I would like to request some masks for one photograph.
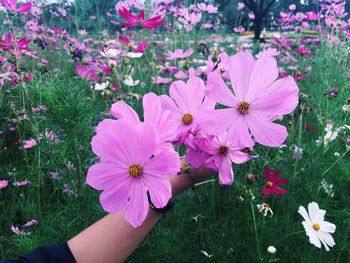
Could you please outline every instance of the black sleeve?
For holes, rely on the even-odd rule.
[[[76,262],[66,242],[62,244],[54,245],[52,245],[44,247],[40,247],[20,257],[16,260],[0,261],[0,263],[76,263]]]

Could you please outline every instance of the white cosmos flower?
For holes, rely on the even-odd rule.
[[[128,52],[127,55],[128,57],[133,58],[139,58],[143,56],[143,53],[137,52]]]
[[[116,49],[111,48],[109,49],[105,50],[107,49],[105,49],[101,51],[100,52],[101,56],[111,58],[116,58],[120,53],[120,51]]]
[[[103,83],[99,84],[101,83],[96,83],[94,89],[95,90],[99,91],[103,90],[107,88],[109,84],[109,81]]]
[[[134,81],[131,76],[129,76],[124,80],[124,84],[131,87],[134,86],[138,85],[140,81],[141,80],[136,80]]]
[[[264,217],[268,215],[268,213],[270,213],[270,217],[272,217],[273,216],[273,212],[269,205],[267,203],[263,203],[261,204],[257,204],[257,207],[260,213],[262,213]]]
[[[319,208],[318,204],[316,202],[312,202],[308,204],[308,213],[303,206],[300,206],[298,212],[302,215],[305,220],[302,223],[305,229],[306,233],[309,238],[310,243],[316,246],[316,247],[321,248],[321,242],[327,251],[330,251],[329,247],[333,247],[335,244],[334,240],[330,233],[334,233],[336,229],[336,225],[326,221],[324,221],[324,217],[326,213],[326,211]]]

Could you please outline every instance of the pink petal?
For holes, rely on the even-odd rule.
[[[135,144],[136,148],[134,149],[135,159],[136,164],[138,164],[142,166],[149,161],[151,157],[155,152],[157,148],[159,145],[159,138],[158,131],[154,128],[144,123],[140,123],[142,124],[138,124],[135,128],[136,132],[136,138]]]
[[[194,168],[198,168],[204,164],[205,160],[203,157],[203,155],[202,151],[199,151],[189,148],[185,155],[186,161],[187,162],[193,166]]]
[[[245,100],[249,102],[253,101],[259,94],[268,88],[278,77],[279,72],[277,64],[275,58],[266,56],[261,58],[256,61],[250,75],[249,84]]]
[[[228,155],[231,161],[235,163],[236,164],[241,164],[246,162],[252,159],[248,154],[240,151],[238,150],[234,150],[236,151],[229,151]]]
[[[144,221],[148,213],[149,207],[146,191],[146,190],[143,184],[140,180],[135,180],[135,184],[133,184],[133,186],[130,190],[130,199],[127,206],[125,216],[125,220],[130,223],[133,227],[137,227],[141,225]]]
[[[126,166],[122,166],[112,163],[97,163],[89,168],[87,175],[87,179],[86,180],[88,185],[98,190],[102,190],[108,188],[111,184],[114,185],[117,183],[119,184],[120,182],[125,180],[125,179],[129,178],[128,173],[128,167]]]
[[[251,110],[260,112],[267,116],[268,115],[279,116],[291,113],[295,109],[298,104],[298,94],[299,90],[297,85],[294,79],[290,76],[288,76],[275,82],[263,92],[263,94],[256,98],[256,100],[252,103]]]
[[[157,155],[144,165],[144,172],[148,174],[154,175],[163,175],[172,176],[177,175],[177,174],[180,170],[180,161],[179,154],[174,150],[170,151],[164,151]]]
[[[21,13],[28,13],[31,9],[32,3],[28,2],[29,3],[26,3],[22,5],[18,8],[17,7],[16,12]]]
[[[233,171],[231,161],[228,159],[230,158],[224,158],[222,161],[219,171],[219,183],[222,185],[231,185],[233,182]]]
[[[127,204],[130,194],[130,185],[129,185],[127,180],[125,180],[113,184],[113,188],[103,191],[101,195],[100,196],[100,202],[104,210],[110,213],[117,212],[121,211],[126,208]]]
[[[172,190],[171,185],[168,179],[164,177],[145,174],[144,179],[144,183],[150,194],[150,196],[151,200],[155,207],[160,208],[165,207],[172,196]]]
[[[235,95],[239,101],[243,101],[245,99],[252,70],[255,64],[255,60],[251,54],[251,53],[247,51],[243,52],[242,51],[237,54],[229,58],[229,74]]]
[[[175,103],[169,96],[165,95],[162,95],[160,96],[163,110],[167,110],[171,112],[180,116],[182,113],[178,107]]]
[[[143,100],[144,119],[145,123],[146,123],[154,127],[156,127],[162,114],[161,102],[159,97],[156,94],[152,93],[148,93],[144,95]]]
[[[191,100],[189,99],[193,99],[187,96],[187,88],[186,83],[185,83],[182,81],[176,81],[171,84],[169,91],[169,93],[170,97],[174,100],[180,109],[183,113],[189,113],[191,109]]]
[[[119,101],[115,103],[114,103],[111,108],[110,113],[112,116],[118,119],[124,118],[128,121],[132,123],[136,124],[140,123],[140,120],[136,112],[127,104],[123,101]]]
[[[272,147],[276,147],[280,146],[284,142],[288,135],[287,129],[283,125],[276,124],[259,115],[255,113],[256,114],[246,114],[246,118],[248,126],[256,141],[257,142],[263,145]]]
[[[234,109],[230,108],[231,109],[222,109],[218,110],[206,111],[201,112],[198,117],[199,121],[200,122],[203,129],[207,132],[212,135],[219,135],[221,134],[233,124],[238,116],[238,112]]]
[[[175,139],[177,135],[177,123],[172,113],[168,111],[162,113],[162,115],[157,126],[157,128],[159,132],[159,138],[160,142],[172,141],[175,140]]]
[[[235,143],[236,145],[241,147],[241,149],[248,147],[252,147],[254,144],[254,140],[253,142],[252,137],[249,131],[247,122],[244,116],[240,115],[236,110],[234,110],[237,115],[237,116],[232,124],[228,130],[227,137],[228,140]]]
[[[197,77],[193,76],[192,78],[191,76],[187,82],[186,93],[187,103],[189,103],[190,108],[190,112],[194,113],[195,112],[199,109],[203,101],[204,97],[204,90],[205,86],[203,80]]]
[[[134,152],[137,147],[135,140],[136,136],[134,127],[135,126],[124,120],[119,120],[113,122],[109,121],[105,128],[100,128],[98,133],[92,139],[91,143],[93,152],[100,157],[102,161],[108,162],[119,163],[127,163],[129,164],[135,161],[135,154]],[[130,140],[132,137],[134,140]]]
[[[232,107],[237,103],[237,99],[229,89],[222,79],[216,70],[215,72],[210,73],[208,76],[207,85],[205,90],[205,94],[210,98],[216,102],[223,105],[230,107]]]

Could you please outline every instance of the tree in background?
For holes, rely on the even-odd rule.
[[[276,0],[243,0],[243,2],[249,10],[253,12],[255,16],[254,21],[254,33],[255,37],[253,37],[257,40],[260,40],[260,36],[263,28],[263,23],[269,11],[276,2]]]

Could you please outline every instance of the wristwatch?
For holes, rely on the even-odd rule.
[[[173,207],[174,207],[175,203],[175,201],[171,199],[169,201],[167,205],[161,208],[159,208],[155,207],[153,203],[152,202],[151,197],[149,193],[149,191],[147,191],[148,202],[149,202],[151,208],[155,211],[159,213],[163,214],[167,212]]]

